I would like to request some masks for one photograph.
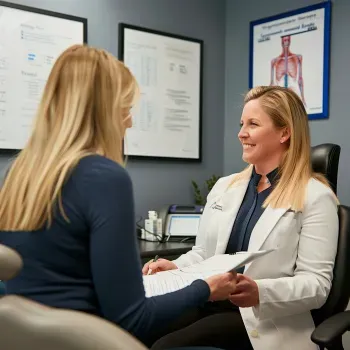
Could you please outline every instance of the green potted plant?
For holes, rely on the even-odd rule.
[[[220,176],[212,175],[210,178],[205,181],[205,192],[203,195],[202,190],[196,181],[192,180],[192,184],[194,191],[194,196],[195,204],[198,205],[203,205],[203,207],[206,203],[206,199],[207,195],[211,190],[217,181],[219,180]]]

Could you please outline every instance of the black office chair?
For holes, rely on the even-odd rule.
[[[314,310],[312,312],[316,328],[311,337],[312,341],[321,347],[321,349],[327,348],[329,350],[343,350],[342,339],[342,335],[350,326],[350,316],[349,312],[344,312],[349,302],[350,290],[350,271],[347,267],[350,260],[350,207],[340,205],[338,213],[339,217],[339,235],[337,256],[335,262],[333,283],[331,291],[326,303],[320,309]],[[314,171],[324,174],[327,178],[335,193],[337,193],[337,182],[339,158],[341,149],[340,146],[332,144],[322,144],[312,148],[312,163]]]
[[[341,147],[335,144],[325,143],[327,144],[322,144],[312,147],[311,156],[312,165],[315,172],[321,173],[326,176],[335,194],[337,194],[337,189],[338,167]]]
[[[350,316],[348,312],[344,312],[349,302],[350,290],[350,212],[350,207],[340,204],[338,213],[339,215],[339,232],[338,249],[335,264],[333,282],[329,297],[323,307],[317,310],[312,311],[316,327],[311,337],[312,341],[321,347],[321,349],[336,350],[344,350],[342,343],[342,337],[343,333],[349,330],[350,322]]]

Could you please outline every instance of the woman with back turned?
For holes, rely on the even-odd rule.
[[[17,277],[7,283],[7,293],[18,294],[49,306],[77,310],[100,316],[121,326],[143,341],[188,309],[198,307],[207,301],[227,299],[235,289],[235,276],[230,273],[214,276],[205,281],[199,280],[179,291],[152,298],[146,298],[142,281],[141,264],[136,240],[132,183],[123,165],[122,142],[126,128],[131,126],[130,110],[135,100],[137,84],[129,70],[108,52],[84,46],[74,46],[65,51],[57,60],[50,74],[37,115],[34,128],[27,144],[15,160],[8,173],[0,193],[0,242],[18,251],[24,262],[23,270]]]

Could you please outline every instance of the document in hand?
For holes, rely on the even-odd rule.
[[[189,285],[194,281],[198,279],[205,279],[214,275],[235,270],[275,250],[263,250],[265,251],[251,252],[239,252],[233,255],[227,254],[216,255],[201,262],[187,267],[169,271],[159,272],[153,275],[149,275],[143,276],[143,281],[146,294],[146,297],[150,297],[169,293],[183,288]]]

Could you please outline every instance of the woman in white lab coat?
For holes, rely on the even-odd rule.
[[[284,350],[314,350],[318,348],[309,340],[314,327],[311,310],[322,306],[327,299],[332,283],[333,269],[337,248],[338,232],[337,199],[323,176],[312,171],[308,119],[304,106],[298,95],[288,88],[272,87],[254,87],[246,96],[241,121],[241,128],[238,136],[243,148],[243,159],[250,165],[241,172],[220,179],[209,194],[201,222],[195,246],[191,251],[174,261],[161,260],[144,266],[143,273],[147,273],[149,268],[156,271],[180,268],[199,262],[216,254],[275,249],[273,252],[249,264],[238,274],[236,291],[227,302],[208,303],[205,307],[194,311],[169,327],[168,332],[153,345],[152,349],[156,350],[185,345],[211,345],[225,349]]]

